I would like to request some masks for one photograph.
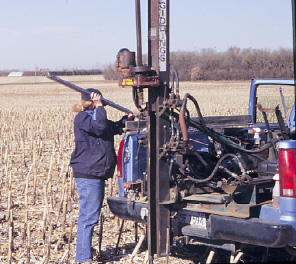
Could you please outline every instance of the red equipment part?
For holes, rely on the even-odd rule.
[[[291,197],[295,198],[296,196],[296,141],[294,140],[288,140],[284,141],[281,141],[279,144],[278,167],[280,179],[280,196],[283,197]]]

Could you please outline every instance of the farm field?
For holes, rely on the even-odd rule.
[[[75,263],[76,225],[78,214],[78,199],[71,170],[68,166],[70,155],[74,147],[73,120],[76,114],[72,112],[72,106],[80,101],[80,94],[70,89],[43,77],[0,77],[0,175],[0,263]],[[250,81],[245,81],[202,81],[198,82],[180,82],[180,89],[181,99],[186,92],[192,94],[199,103],[203,115],[230,115],[247,114]],[[136,245],[135,240],[134,223],[125,221],[116,257],[114,255],[121,222],[110,213],[105,199],[102,211],[103,233],[101,253],[106,263],[127,263]],[[83,88],[95,88],[100,90],[105,98],[132,110],[136,110],[133,103],[131,88],[119,88],[116,81],[105,81],[99,76],[64,76],[63,79],[74,83]],[[105,197],[118,194],[116,174],[113,179],[107,182]],[[107,106],[108,118],[114,120],[120,119],[123,114],[117,110]],[[146,253],[144,249],[134,257],[134,263],[143,263]],[[168,263],[193,263],[188,259],[182,259],[171,256]],[[93,245],[97,255],[100,251],[99,236],[95,236]],[[138,226],[138,236],[144,235],[145,230],[144,226]],[[115,149],[117,150],[120,140],[120,136],[115,137]],[[154,262],[156,263],[166,263],[165,257]],[[96,234],[100,234],[100,224],[95,228]]]

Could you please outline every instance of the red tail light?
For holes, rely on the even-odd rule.
[[[120,178],[124,177],[123,176],[122,170],[123,160],[123,156],[124,146],[125,140],[123,140],[120,142],[117,158],[117,176]]]
[[[285,141],[281,141],[279,144],[278,167],[280,179],[280,196],[283,197],[296,197],[296,141],[294,140],[289,140]]]

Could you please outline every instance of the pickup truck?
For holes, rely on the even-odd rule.
[[[247,115],[227,116],[215,116],[203,117],[201,113],[196,117],[185,116],[185,128],[180,124],[182,117],[173,114],[171,126],[171,140],[163,146],[162,150],[167,159],[171,191],[170,216],[170,233],[173,245],[186,244],[203,245],[235,252],[249,247],[284,248],[292,255],[296,255],[296,184],[296,151],[295,128],[295,105],[294,80],[264,79],[252,79],[250,89],[249,106]],[[107,201],[111,211],[117,217],[146,224],[148,214],[147,189],[147,139],[145,131],[145,120],[127,122],[126,131],[119,146],[117,165],[119,190],[119,197],[108,197]],[[198,110],[198,103],[193,99]]]

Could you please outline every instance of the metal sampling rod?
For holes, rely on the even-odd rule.
[[[136,23],[137,41],[137,55],[136,62],[137,66],[142,66],[142,47],[141,30],[141,15],[140,0],[135,0],[136,10]]]
[[[66,81],[48,72],[47,77],[48,78],[59,83],[64,85],[78,92],[91,95],[91,92],[80,87],[76,85]],[[133,113],[132,111],[126,108],[116,104],[113,102],[106,99],[101,96],[101,101],[105,104],[110,106],[120,111],[127,113]]]

